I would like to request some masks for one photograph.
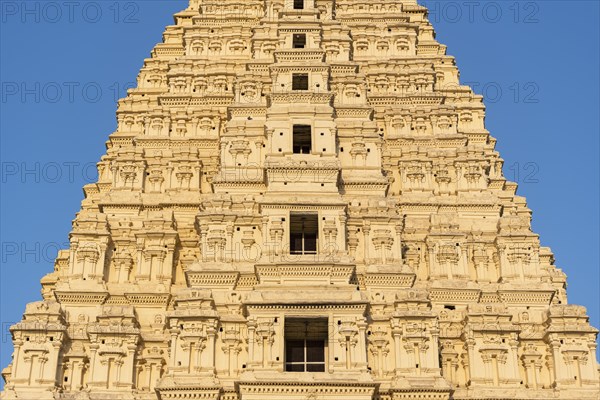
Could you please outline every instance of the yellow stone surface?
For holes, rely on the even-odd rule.
[[[412,0],[191,0],[188,9],[178,13],[138,75],[138,86],[118,103],[118,130],[109,136],[107,151],[98,164],[99,182],[86,186],[82,208],[73,222],[69,248],[59,252],[54,271],[41,280],[44,301],[28,304],[22,321],[11,327],[14,346],[13,362],[1,372],[6,382],[2,400],[119,400],[198,399],[223,400],[598,399],[600,394],[595,339],[598,331],[589,325],[585,307],[567,304],[565,274],[553,264],[553,254],[530,229],[531,211],[502,173],[503,162],[485,125],[483,98],[459,83],[456,62],[436,40],[424,8]]]

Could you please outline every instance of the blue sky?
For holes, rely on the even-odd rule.
[[[0,366],[7,366],[13,349],[7,327],[21,319],[26,303],[40,299],[40,278],[50,271],[58,248],[66,248],[71,222],[80,206],[83,185],[95,180],[95,164],[104,153],[107,137],[115,128],[116,101],[134,81],[141,66],[176,11],[185,8],[185,1],[74,1],[70,9],[63,1],[1,1],[1,12],[1,168],[1,218],[0,319],[1,325]],[[456,57],[463,83],[471,83],[477,92],[486,95],[488,129],[498,140],[498,149],[505,160],[505,175],[520,184],[519,195],[526,196],[534,214],[533,229],[541,235],[542,245],[553,247],[557,265],[567,273],[569,302],[586,305],[594,325],[600,326],[599,285],[599,47],[599,7],[596,1],[481,1],[477,2],[423,1],[432,11],[431,19],[440,41],[448,46],[448,53]]]

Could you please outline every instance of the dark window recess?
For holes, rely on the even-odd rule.
[[[304,9],[304,0],[294,0],[294,9]]]
[[[293,74],[292,77],[292,90],[308,90],[309,84],[308,74]]]
[[[306,319],[293,318],[285,320],[285,370],[288,372],[325,372],[325,346],[327,342],[327,319]]]
[[[293,154],[310,154],[312,147],[312,133],[311,126],[307,125],[293,125]]]
[[[317,254],[318,226],[318,214],[292,214],[290,217],[290,254],[297,254],[301,255],[310,254]]]
[[[296,49],[303,49],[306,47],[307,37],[306,39],[306,34],[294,34],[293,37],[293,48]]]

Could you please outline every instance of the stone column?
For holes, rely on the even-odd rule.
[[[519,342],[518,341],[517,334],[512,333],[511,336],[513,336],[510,340],[509,338],[510,352],[508,362],[510,364],[512,364],[512,372],[511,374],[516,384],[520,381],[520,374],[518,362],[518,346]]]
[[[255,336],[256,326],[256,322],[253,320],[249,320],[248,325],[248,355],[249,363],[250,365],[254,365],[255,361],[254,356]]]
[[[432,335],[431,339],[432,341],[430,355],[430,362],[429,366],[437,369],[441,368],[439,361],[439,351],[440,353],[439,344],[439,329],[436,327],[431,328],[431,335]]]
[[[49,382],[53,380],[53,386],[57,385],[56,378],[57,380],[57,369],[59,364],[58,361],[60,353],[61,346],[61,342],[58,340],[50,343],[51,345],[51,350],[48,355],[48,360],[49,368],[45,371],[48,376],[41,376],[41,378]]]
[[[590,378],[592,381],[597,382],[599,381],[598,370],[595,366],[596,354],[596,344],[593,340],[588,343],[589,350],[588,363],[591,363],[592,368],[588,368],[589,371],[591,371]]]
[[[123,363],[121,377],[120,381],[127,385],[128,388],[133,388],[133,376],[135,355],[137,348],[137,344],[128,344],[127,347],[127,355]]]
[[[175,327],[170,329],[171,343],[171,355],[170,353],[171,368],[175,368],[177,365],[177,348],[178,336],[180,332],[181,331],[177,328]]]
[[[392,334],[394,339],[394,345],[395,363],[396,375],[398,375],[400,371],[401,367],[401,337],[402,331],[400,327],[398,326],[394,326],[392,330]]]
[[[401,237],[402,229],[403,229],[402,225],[396,225],[395,229],[396,235],[396,240],[398,256],[397,257],[397,262],[400,267],[403,265],[402,244]]]
[[[470,378],[470,380],[474,380],[479,378],[482,374],[476,373],[477,372],[473,369],[476,368],[474,349],[475,345],[475,340],[471,338],[470,338],[466,340],[466,343],[468,351],[468,357],[469,363],[468,374]]]
[[[364,243],[364,260],[365,262],[369,259],[370,233],[371,228],[369,224],[366,223],[363,227]]]
[[[363,321],[358,321],[357,326],[359,331],[357,339],[358,341],[358,353],[355,358],[357,364],[361,369],[366,370],[367,364],[367,360],[366,337],[366,332],[367,324]]]
[[[210,370],[210,372],[214,374],[215,370],[215,357],[216,335],[216,329],[211,326],[207,328],[208,341],[207,346],[207,351],[209,364],[208,367]]]
[[[83,371],[85,367],[85,362],[83,358],[79,360],[75,360],[72,364],[71,384],[71,388],[77,390],[81,390],[83,386]]]
[[[91,344],[89,348],[90,348],[91,353],[90,372],[90,382],[94,384],[99,381],[97,380],[98,368],[99,363],[97,359],[97,351],[100,345],[96,344]]]
[[[161,273],[164,278],[166,284],[170,284],[173,279],[173,272],[174,256],[175,244],[170,242],[167,246],[165,257],[162,263]]]
[[[12,371],[11,372],[11,379],[13,380],[18,377],[18,369],[20,366],[20,350],[23,343],[24,342],[18,339],[13,341],[14,350]]]
[[[560,383],[562,380],[562,369],[560,363],[560,342],[557,338],[553,338],[550,343],[550,347],[552,354],[553,362],[554,378],[556,387],[559,387]]]

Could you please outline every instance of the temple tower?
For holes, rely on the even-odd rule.
[[[73,223],[69,248],[59,252],[53,272],[42,279],[43,301],[28,304],[22,321],[11,327],[14,349],[12,363],[1,372],[6,382],[2,400],[152,400],[183,399],[228,400],[352,400],[599,399],[596,329],[590,326],[585,308],[567,304],[565,274],[553,264],[553,254],[531,230],[531,210],[502,173],[503,162],[485,125],[483,98],[461,84],[455,61],[436,40],[426,9],[413,0],[191,0],[146,60],[134,88],[118,103],[117,130],[108,137],[107,151],[98,164],[99,182],[85,186],[85,200]]]

